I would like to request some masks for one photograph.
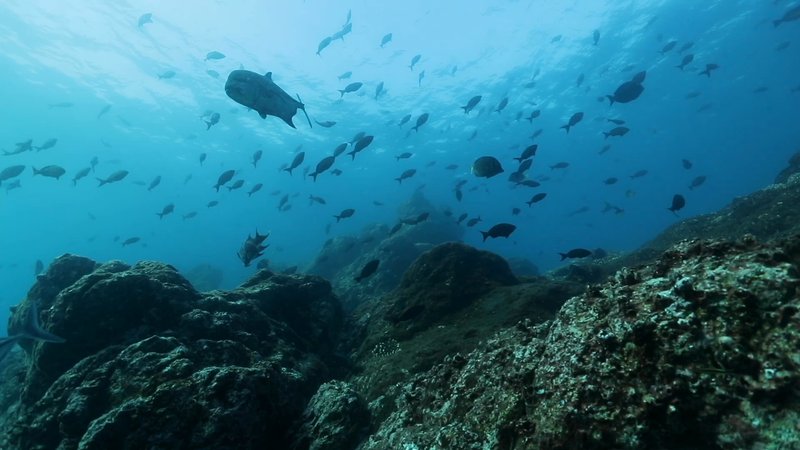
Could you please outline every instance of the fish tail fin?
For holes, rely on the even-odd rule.
[[[608,98],[610,102],[610,106],[614,104],[614,97],[611,95],[607,95],[606,97]]]
[[[338,224],[341,218],[341,216],[334,215],[333,218],[334,216],[337,220],[337,222]]]
[[[282,170],[289,172],[287,173],[291,174],[289,175],[292,176],[292,170],[294,169],[290,168],[286,168]]]
[[[107,183],[105,180],[99,178],[95,178],[99,181],[99,183],[98,187],[102,186]]]
[[[565,126],[561,126],[560,128],[565,129],[567,133],[569,133],[570,127],[570,125],[563,125]]]
[[[528,204],[529,207],[531,207],[533,203],[533,201],[529,201],[524,203]]]
[[[314,172],[316,173],[311,174],[312,177],[314,182],[315,182],[318,175],[318,173]]]
[[[210,128],[212,125],[212,123],[208,121],[205,121],[205,122],[207,126],[207,131],[211,129]]]
[[[340,94],[340,98],[343,98],[343,96],[345,92],[345,90],[339,90]]]
[[[564,253],[559,253],[559,254],[561,257],[561,261],[565,261],[563,260],[567,259],[567,255]]]
[[[399,184],[402,184],[402,179],[403,178],[399,177],[394,179],[397,181],[398,181]]]
[[[530,122],[528,123],[532,123],[533,118],[531,117],[527,117],[529,118],[524,118]]]
[[[307,119],[310,128],[313,128],[309,117],[306,111],[305,106],[298,94],[296,94],[297,99],[300,104],[299,108],[302,110]]]
[[[416,132],[418,132],[418,128],[419,128],[418,126],[415,126],[411,128]]]
[[[465,114],[468,114],[469,110],[468,112],[468,107],[464,106],[465,107],[461,107],[464,111]]]
[[[40,170],[39,170],[32,166],[33,175],[37,175],[40,174]]]
[[[351,151],[353,152],[348,152],[347,154],[352,156],[352,160],[354,160],[355,159],[356,151]]]
[[[155,214],[159,216],[159,219],[162,219],[164,214],[162,213],[157,213]]]
[[[484,243],[489,236],[489,233],[487,232],[482,231],[479,233],[481,233],[483,238],[483,241]]]
[[[218,191],[219,193],[219,187],[222,185],[215,185],[214,187],[217,193]]]
[[[681,69],[679,70],[683,71],[683,67],[685,66],[681,65],[677,65],[674,67]]]

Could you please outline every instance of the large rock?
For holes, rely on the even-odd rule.
[[[322,385],[309,403],[304,414],[303,423],[297,435],[293,448],[315,450],[352,450],[368,435],[370,423],[369,411],[366,404],[353,387],[341,381],[331,381]]]
[[[309,399],[342,361],[335,351],[343,315],[328,283],[317,277],[276,275],[263,270],[235,291],[200,294],[170,266],[145,261],[131,267],[114,261],[96,268],[62,289],[52,300],[52,307],[42,312],[44,328],[68,340],[63,344],[38,343],[33,345],[19,403],[11,407],[15,414],[0,428],[0,448],[57,448],[64,449],[157,448],[214,449],[223,448],[287,448],[293,440],[290,431],[299,422]],[[28,311],[24,305],[15,315]]]
[[[537,324],[528,320],[501,332],[466,356],[454,355],[402,385],[396,409],[362,448],[455,448],[524,449],[557,448],[607,449],[794,448],[800,436],[800,389],[800,235],[771,245],[758,244],[751,236],[735,243],[712,241],[686,241],[667,251],[656,263],[637,269],[623,269],[612,280],[566,302],[553,322]]]

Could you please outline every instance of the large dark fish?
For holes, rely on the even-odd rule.
[[[501,237],[507,238],[515,231],[516,227],[515,225],[507,223],[500,223],[492,227],[487,231],[481,231],[483,238],[484,243],[488,237],[494,238]]]
[[[573,249],[565,253],[559,253],[562,261],[566,259],[579,258],[584,258],[592,255],[592,252],[590,250],[579,248]]]
[[[59,166],[55,165],[50,165],[37,169],[32,167],[34,175],[39,175],[52,178],[58,179],[66,173],[65,169]]]
[[[355,143],[353,151],[352,151],[347,154],[351,155],[353,160],[354,160],[357,153],[361,151],[372,143],[374,136],[368,135],[361,138]]]
[[[306,152],[299,152],[294,158],[290,166],[282,170],[289,172],[290,175],[292,175],[292,171],[300,165],[304,161],[305,153]]]
[[[24,165],[15,165],[5,168],[0,174],[0,185],[4,181],[14,178],[20,175],[24,171],[25,167]]]
[[[636,74],[631,81],[628,81],[620,85],[614,93],[614,94],[605,96],[609,99],[611,106],[616,102],[621,103],[628,103],[638,98],[644,90],[642,83],[646,75],[645,70]]]
[[[673,195],[673,197],[671,206],[667,209],[677,215],[677,211],[681,210],[685,206],[686,202],[684,197],[679,194]]]
[[[412,129],[418,132],[418,129],[428,121],[429,115],[428,113],[425,113],[418,117],[416,124]]]
[[[316,181],[316,177],[328,169],[332,166],[335,160],[335,156],[329,156],[324,158],[318,163],[314,172],[310,174],[315,182]]]
[[[472,173],[478,177],[490,178],[503,172],[504,171],[499,161],[495,158],[491,156],[483,156],[475,160],[472,166]]]
[[[234,70],[228,77],[225,86],[226,93],[231,99],[244,106],[256,110],[263,120],[268,114],[279,118],[295,129],[292,119],[298,109],[302,110],[306,116],[310,127],[312,127],[310,119],[306,113],[305,106],[299,99],[295,100],[273,82],[271,71],[262,76],[252,71],[242,70]]]
[[[547,194],[545,193],[537,193],[527,202],[525,203],[530,207],[531,207],[533,203],[537,203],[545,198]]]
[[[524,160],[531,158],[535,155],[538,148],[538,144],[534,144],[527,147],[526,148],[519,157],[513,158],[521,163]]]
[[[221,174],[218,178],[217,184],[214,187],[218,193],[220,187],[227,183],[228,182],[232,179],[236,171],[231,169],[226,171]]]
[[[120,181],[127,176],[129,172],[125,170],[120,170],[113,173],[107,178],[105,180],[98,178],[97,179],[99,182],[99,186],[104,186],[102,185]]]

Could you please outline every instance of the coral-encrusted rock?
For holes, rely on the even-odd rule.
[[[495,254],[479,250],[460,243],[446,243],[438,246],[423,255],[415,261],[404,275],[401,285],[393,295],[391,307],[385,318],[396,324],[403,323],[409,332],[417,331],[464,307],[497,287],[517,284],[518,281],[503,258]]]
[[[620,271],[611,282],[590,288],[586,294],[568,300],[552,323],[535,326],[527,322],[502,332],[469,355],[452,357],[405,384],[396,409],[369,440],[364,449],[401,448],[408,445],[417,448],[587,448],[592,449],[753,448],[761,445],[791,448],[800,438],[800,282],[800,235],[773,245],[760,245],[751,236],[737,243],[706,241],[684,242],[668,251],[654,265]]]
[[[358,443],[367,436],[369,429],[369,413],[366,403],[349,384],[339,381],[332,381],[322,385],[309,403],[304,414],[303,424],[295,442],[294,448],[316,450],[350,450],[356,448]]]
[[[776,178],[774,183],[785,183],[791,176],[795,174],[800,173],[800,152],[795,152],[792,156],[788,162],[788,167],[782,170]]]
[[[65,344],[36,343],[20,401],[10,422],[0,422],[0,448],[36,448],[89,449],[132,448],[238,449],[287,448],[293,440],[289,433],[300,420],[307,402],[332,372],[326,362],[340,360],[333,352],[341,328],[342,313],[328,283],[316,277],[274,275],[263,270],[235,291],[199,294],[170,266],[146,261],[131,267],[115,262],[103,265],[62,290],[44,316],[43,327],[67,339]]]

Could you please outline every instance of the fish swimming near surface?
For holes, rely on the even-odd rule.
[[[392,33],[387,33],[389,34],[384,35],[381,41],[380,47],[382,48],[387,44],[391,42],[393,37]]]
[[[504,171],[499,161],[495,157],[489,156],[482,156],[475,160],[472,166],[472,172],[476,177],[490,178],[499,174]]]
[[[352,93],[357,91],[363,86],[363,82],[354,82],[349,84],[344,88],[345,89],[339,90],[340,94],[340,98],[343,98],[344,94],[348,93]]]
[[[461,107],[464,111],[465,114],[469,114],[470,111],[475,108],[482,98],[482,96],[478,95],[471,98],[466,105]]]
[[[219,188],[231,180],[235,174],[235,170],[231,169],[223,172],[218,178],[217,184],[213,186],[217,192],[219,192]]]
[[[774,27],[777,27],[783,23],[793,21],[800,19],[800,5],[798,5],[793,7],[786,11],[784,15],[779,19],[773,21]]]
[[[423,114],[419,116],[416,122],[416,124],[412,129],[418,133],[418,129],[428,121],[429,115],[428,113],[423,113]]]
[[[288,95],[285,91],[275,84],[272,79],[272,72],[268,72],[263,76],[251,71],[243,70],[234,70],[229,75],[225,85],[225,92],[232,99],[238,103],[254,110],[264,119],[269,115],[280,118],[291,127],[296,128],[292,120],[298,109],[302,110],[306,117],[310,127],[312,127],[310,119],[306,113],[305,106],[300,100],[299,95],[297,100]]]
[[[377,258],[368,262],[362,269],[359,275],[355,279],[355,281],[360,283],[362,281],[375,273],[378,268],[380,262]]]
[[[49,165],[38,169],[32,166],[33,175],[39,175],[47,177],[54,178],[57,180],[66,173],[65,169],[59,166],[55,165]]]
[[[593,255],[592,251],[586,249],[580,248],[572,249],[565,253],[559,253],[562,262],[566,259],[583,258]]]
[[[605,96],[609,99],[611,106],[615,103],[628,103],[638,98],[642,94],[644,87],[642,84],[646,75],[646,71],[641,71],[634,76],[631,80],[620,85],[612,95]]]
[[[304,160],[305,154],[305,152],[301,152],[296,155],[295,156],[291,164],[287,168],[283,169],[283,170],[288,172],[291,176],[292,175],[292,171],[301,165]]]
[[[99,186],[102,186],[106,184],[114,183],[120,181],[126,177],[130,173],[125,170],[120,170],[113,173],[106,179],[96,178],[99,182]]]
[[[561,126],[561,128],[565,129],[568,134],[570,129],[570,128],[574,126],[581,121],[584,115],[583,112],[575,112],[571,117],[566,125]]]
[[[679,194],[673,195],[671,206],[667,209],[672,212],[677,216],[677,211],[681,210],[685,206],[686,202],[684,197]]]
[[[0,361],[2,361],[18,342],[24,339],[28,339],[42,342],[57,343],[64,343],[66,340],[43,329],[40,324],[38,306],[36,301],[31,301],[28,305],[28,309],[25,318],[18,328],[18,330],[14,330],[14,334],[4,338],[0,339]]]
[[[488,231],[481,231],[484,243],[489,237],[494,238],[502,237],[507,238],[518,228],[514,225],[509,223],[501,223],[491,227]]]

